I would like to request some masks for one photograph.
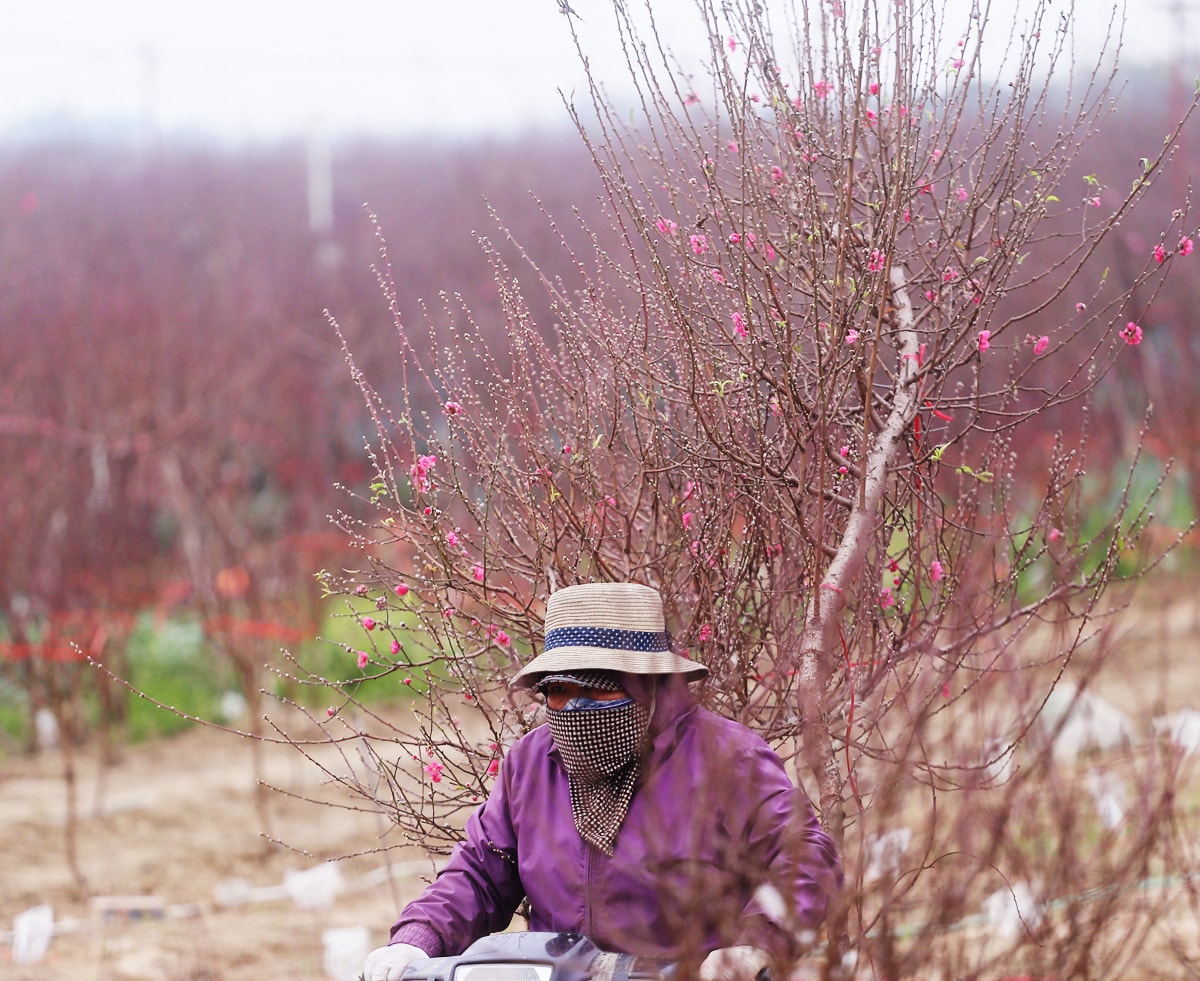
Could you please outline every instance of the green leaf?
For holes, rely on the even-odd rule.
[[[957,468],[957,472],[966,475],[971,476],[984,483],[990,483],[994,478],[994,474],[989,471],[977,471],[965,464]]]

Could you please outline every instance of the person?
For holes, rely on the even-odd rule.
[[[584,934],[605,950],[696,964],[702,979],[754,979],[763,966],[788,964],[812,944],[831,898],[841,886],[841,868],[833,843],[820,827],[808,798],[792,784],[778,755],[751,729],[700,707],[687,686],[709,674],[706,667],[674,650],[658,590],[636,583],[588,583],[560,588],[548,596],[543,650],[510,683],[544,696],[548,721],[520,738],[504,758],[493,791],[466,823],[465,836],[433,883],[403,909],[386,946],[370,952],[363,967],[364,981],[396,981],[417,959],[457,954],[484,935],[505,929],[524,899],[530,930]]]

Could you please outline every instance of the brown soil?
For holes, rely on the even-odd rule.
[[[0,775],[0,940],[0,976],[17,981],[135,981],[223,981],[325,978],[323,932],[332,928],[367,926],[370,946],[382,945],[400,904],[416,893],[431,866],[420,850],[407,849],[391,852],[393,892],[382,854],[362,854],[336,863],[342,885],[328,908],[302,909],[284,887],[288,874],[313,869],[329,859],[373,850],[385,843],[379,814],[303,801],[287,794],[346,801],[315,765],[287,745],[263,745],[264,778],[289,793],[266,792],[264,812],[257,808],[251,742],[213,729],[196,729],[167,741],[124,748],[116,765],[102,769],[93,750],[80,749],[77,757],[78,868],[86,881],[77,884],[70,868],[65,831],[68,803],[62,751],[4,760]],[[10,932],[16,915],[43,902],[52,905],[57,931],[41,964],[13,964]],[[139,916],[126,912],[103,914],[102,906],[140,906],[162,904]],[[326,747],[318,751],[336,773],[339,760]]]
[[[78,868],[87,881],[76,883],[68,859],[66,836],[67,795],[62,751],[0,760],[0,978],[16,981],[300,981],[325,978],[323,933],[331,928],[367,927],[370,947],[382,944],[400,906],[419,891],[433,864],[418,848],[393,850],[391,874],[377,848],[391,842],[377,813],[315,804],[299,797],[348,802],[344,792],[298,750],[286,745],[262,745],[264,779],[289,793],[267,792],[264,813],[256,804],[252,743],[235,735],[200,727],[170,740],[123,748],[117,763],[101,768],[95,748],[83,747],[77,757]],[[1121,707],[1140,716],[1200,707],[1200,665],[1195,656],[1200,617],[1190,595],[1178,593],[1121,621],[1116,641],[1122,652],[1104,671],[1097,687]],[[41,964],[13,964],[10,932],[15,915],[41,903],[51,904],[58,929]],[[301,909],[283,887],[288,875],[349,855],[338,863],[344,888],[327,908]],[[102,916],[94,905],[106,897],[157,897],[163,908],[150,917]],[[308,749],[335,774],[345,769],[330,745]],[[231,882],[251,892],[241,904],[230,904]]]

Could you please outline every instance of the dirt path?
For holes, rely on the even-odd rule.
[[[268,841],[256,802],[250,742],[206,728],[192,730],[176,738],[123,749],[120,761],[105,773],[91,750],[81,751],[78,762],[79,866],[87,881],[83,889],[74,882],[64,848],[66,797],[61,753],[5,759],[0,767],[0,978],[21,981],[298,981],[326,978],[323,935],[330,929],[366,928],[370,947],[382,943],[400,905],[416,894],[432,865],[420,850],[409,848],[393,854],[402,874],[389,875],[380,854],[364,854],[390,841],[377,813],[322,806],[283,794],[269,793],[267,815],[270,834],[293,848]],[[1200,708],[1200,664],[1195,657],[1200,615],[1189,595],[1125,621],[1118,633],[1122,653],[1103,674],[1099,688],[1125,710],[1139,714]],[[291,746],[263,746],[264,775],[269,782],[297,796],[347,802],[316,767]],[[58,928],[42,964],[18,966],[10,958],[13,917],[42,903],[50,904]],[[326,908],[301,908],[286,887],[289,875],[321,867],[326,860],[359,853],[336,864],[344,888]],[[149,918],[103,917],[95,908],[96,897],[156,897],[161,904]],[[345,769],[331,746],[314,750],[335,774]]]
[[[57,931],[41,964],[22,966],[12,963],[11,933],[0,946],[0,976],[18,981],[136,981],[223,981],[325,978],[323,933],[329,929],[366,927],[371,946],[383,943],[398,906],[421,887],[416,877],[397,875],[395,899],[380,855],[364,855],[336,863],[341,890],[308,889],[310,897],[337,895],[327,908],[301,909],[287,887],[288,877],[309,870],[310,879],[328,874],[325,860],[379,847],[381,827],[379,815],[336,807],[324,807],[272,792],[266,797],[270,834],[308,856],[267,840],[256,805],[250,743],[235,736],[201,728],[167,741],[123,749],[120,761],[105,774],[92,753],[81,751],[78,761],[79,865],[87,883],[82,890],[74,881],[66,857],[64,834],[67,799],[61,752],[5,761],[0,777],[0,931],[12,931],[15,915],[44,902],[52,907]],[[318,769],[289,746],[265,746],[263,760],[265,778],[290,793],[322,799],[334,797]],[[113,897],[137,897],[137,905],[160,904],[141,917],[101,914],[97,904],[130,905]],[[395,857],[411,873],[432,867],[419,851],[409,850]]]

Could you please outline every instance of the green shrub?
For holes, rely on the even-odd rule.
[[[177,733],[192,724],[185,716],[214,718],[221,693],[235,686],[230,668],[214,656],[205,639],[202,626],[196,620],[159,620],[147,614],[140,618],[129,638],[128,657],[129,683],[147,698],[131,694],[128,715],[128,736],[134,741]]]

